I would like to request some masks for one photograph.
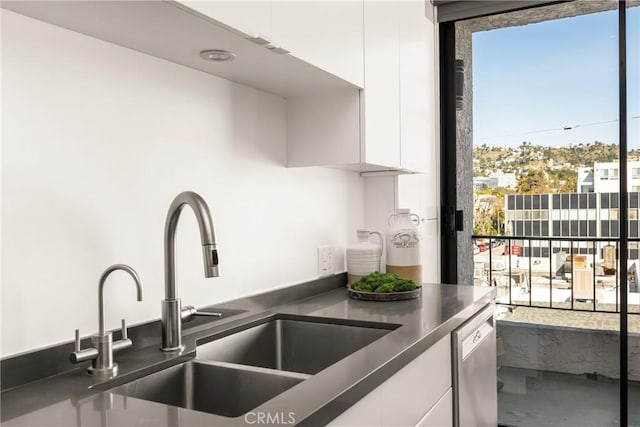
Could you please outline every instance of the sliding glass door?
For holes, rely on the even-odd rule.
[[[445,24],[441,24],[443,132],[442,165],[443,282],[495,287],[498,298],[499,423],[507,425],[529,426],[550,425],[618,425],[622,422],[640,425],[640,412],[634,403],[640,395],[640,282],[635,282],[640,265],[640,143],[638,139],[639,48],[638,2],[578,0]]]
[[[640,202],[635,203],[640,187],[640,8],[637,2],[627,2],[624,16],[620,17],[625,29],[624,33],[625,60],[622,64],[624,72],[622,78],[624,79],[620,92],[622,115],[621,130],[623,139],[627,140],[628,176],[627,186],[632,204],[628,211],[629,262],[630,266],[628,285],[627,316],[622,328],[627,330],[626,336],[627,364],[626,368],[628,381],[622,386],[626,388],[627,393],[622,392],[628,411],[628,425],[640,425],[640,360],[640,284],[639,275],[640,263],[635,255],[640,249],[640,232],[638,228],[638,221],[640,209]]]

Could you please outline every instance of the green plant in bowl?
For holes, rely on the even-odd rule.
[[[400,277],[396,274],[390,273],[385,273],[373,272],[363,277],[350,285],[352,289],[359,292],[382,293],[389,293],[413,291],[418,287],[414,281]]]

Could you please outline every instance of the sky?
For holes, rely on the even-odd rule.
[[[481,145],[514,147],[525,141],[544,146],[564,146],[597,141],[618,144],[618,13],[615,10],[522,26],[473,33],[473,125],[474,145]],[[629,148],[640,148],[640,71],[640,6],[627,11],[627,48]],[[573,126],[571,130],[563,130],[564,126]]]

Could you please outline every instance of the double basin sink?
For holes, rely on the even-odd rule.
[[[140,378],[109,391],[117,394],[218,415],[228,417],[237,417],[245,414],[315,374],[389,333],[400,325],[349,321],[300,316],[274,315],[204,339],[198,343],[195,359]]]

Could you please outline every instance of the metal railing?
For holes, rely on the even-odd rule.
[[[619,239],[615,238],[542,237],[502,235],[472,235],[474,246],[474,284],[496,286],[498,291],[497,303],[503,305],[548,308],[562,310],[613,313],[620,312],[620,286],[618,250]],[[640,292],[636,270],[640,265],[638,245],[639,239],[629,239],[629,314],[640,314]]]

